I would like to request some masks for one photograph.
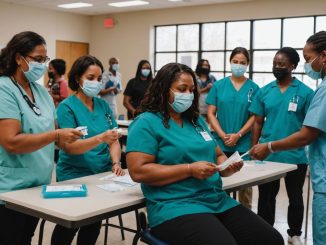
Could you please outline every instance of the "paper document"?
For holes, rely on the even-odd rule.
[[[106,191],[112,192],[116,192],[125,190],[126,188],[121,185],[114,183],[105,183],[107,184],[98,185],[96,186]]]
[[[112,182],[113,181],[117,183],[123,184],[129,186],[134,186],[138,184],[136,183],[131,179],[130,175],[125,175],[123,176],[119,176],[112,178]]]
[[[235,152],[225,161],[223,163],[216,166],[219,170],[220,171],[222,171],[229,167],[231,164],[242,161],[242,157],[240,155],[238,151]],[[243,155],[245,155],[244,153]]]

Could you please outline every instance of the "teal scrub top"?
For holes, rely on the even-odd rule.
[[[107,130],[117,127],[117,124],[107,102],[102,99],[94,97],[93,99],[94,103],[94,108],[93,112],[89,111],[87,107],[74,94],[60,103],[57,109],[57,119],[59,128],[75,128],[79,126],[87,126],[88,134],[85,138],[89,138],[102,133]],[[61,181],[95,174],[111,170],[111,160],[107,143],[103,143],[83,154],[74,155],[65,153],[62,149],[59,153],[59,158],[56,169],[58,181]]]
[[[208,94],[206,101],[207,105],[212,105],[217,107],[217,111],[216,116],[223,130],[227,134],[238,133],[248,120],[250,118],[251,114],[248,109],[259,88],[259,86],[251,80],[247,79],[238,92],[236,89],[235,89],[231,81],[230,76],[220,80],[215,83]],[[229,152],[233,152],[238,151],[243,153],[247,151],[251,148],[251,132],[249,132],[239,139],[235,147],[229,147],[225,145],[223,140],[215,133],[214,134],[217,140],[219,145],[223,151]]]
[[[311,176],[312,184],[314,192],[326,193],[326,77],[324,77],[323,81],[317,89],[311,103],[305,118],[303,125],[319,129],[321,132],[320,136],[309,146],[309,161],[311,172]]]
[[[136,118],[129,128],[126,152],[141,152],[155,156],[157,164],[166,165],[174,165],[188,163],[192,163],[198,161],[206,161],[216,163],[216,156],[215,149],[217,145],[214,139],[206,142],[199,132],[206,130],[212,137],[203,119],[199,118],[196,129],[188,120],[183,120],[183,127],[180,127],[177,123],[170,119],[169,122],[170,128],[165,128],[163,124],[161,114],[146,112]],[[147,208],[150,226],[154,227],[164,222],[183,215],[197,213],[220,213],[239,204],[236,201],[227,195],[222,189],[222,181],[219,173],[217,173],[206,180],[199,180],[192,177],[170,184],[163,186],[153,186],[142,184],[142,191],[147,200]]]
[[[313,90],[295,78],[294,78],[290,86],[282,94],[279,88],[276,81],[271,82],[259,90],[254,100],[249,109],[254,114],[265,117],[265,119],[259,141],[261,143],[282,139],[300,130],[313,96]],[[269,161],[297,164],[307,164],[307,159],[304,147],[293,150],[277,152],[269,155],[265,160]],[[289,110],[289,104],[293,102],[297,104],[297,110],[293,111]]]
[[[36,83],[31,83],[31,88],[35,99],[35,103],[41,111],[41,115],[37,116],[31,108],[27,104],[18,88],[14,85],[10,78],[5,76],[0,76],[0,119],[14,119],[19,121],[21,125],[21,133],[26,134],[35,134],[47,132],[55,129],[55,109],[52,98],[44,87]],[[0,193],[32,187],[50,183],[52,174],[54,154],[54,142],[31,153],[19,154],[8,153],[0,144]],[[25,91],[21,88],[22,92],[26,95]]]

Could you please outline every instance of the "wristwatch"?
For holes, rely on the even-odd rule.
[[[268,142],[267,144],[268,150],[269,148],[270,153],[274,153],[275,152],[272,148],[272,142]]]
[[[116,161],[113,161],[112,163],[112,167],[113,166],[117,164],[120,166],[120,162]]]

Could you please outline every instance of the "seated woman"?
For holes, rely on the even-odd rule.
[[[282,236],[272,227],[262,219],[230,197],[222,189],[222,183],[221,176],[229,176],[242,168],[242,162],[234,163],[223,171],[219,171],[218,165],[227,159],[213,138],[203,118],[199,116],[198,105],[198,99],[199,95],[194,72],[187,66],[175,63],[171,63],[166,65],[160,70],[150,86],[140,108],[141,113],[130,126],[127,144],[127,162],[130,174],[134,181],[142,183],[142,190],[147,200],[149,222],[154,236],[171,244],[199,244],[203,245],[224,244],[269,244],[273,245],[284,244]]]
[[[81,126],[86,126],[89,134],[71,144],[66,143],[60,151],[56,171],[58,181],[66,180],[99,173],[112,170],[116,175],[125,175],[120,166],[121,148],[118,140],[119,136],[116,130],[111,130],[118,126],[107,102],[101,99],[96,97],[102,88],[101,78],[103,67],[100,61],[96,58],[89,55],[78,58],[73,64],[69,74],[69,87],[76,93],[59,104],[57,111],[57,117],[59,128],[75,128]],[[77,244],[85,244],[90,245],[95,244],[101,228],[101,221],[81,227],[80,229],[69,229],[57,224],[54,230],[51,242],[52,245],[67,245],[71,243],[78,230]]]

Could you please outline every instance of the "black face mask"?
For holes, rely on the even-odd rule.
[[[210,69],[208,68],[206,68],[200,67],[198,71],[199,75],[200,74],[208,75],[210,73]]]
[[[275,77],[278,81],[281,81],[285,79],[289,74],[290,73],[287,68],[273,68],[273,73]]]
[[[48,76],[50,79],[54,79],[54,73],[52,72],[48,72]]]

